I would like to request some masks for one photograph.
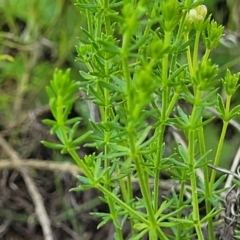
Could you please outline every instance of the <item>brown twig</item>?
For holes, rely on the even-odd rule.
[[[54,240],[53,235],[52,233],[50,220],[46,211],[41,194],[39,192],[33,180],[29,175],[27,169],[22,167],[21,164],[22,162],[19,157],[18,154],[8,143],[1,135],[0,138],[0,145],[4,150],[6,153],[10,158],[9,162],[11,162],[11,164],[16,164],[19,166],[19,170],[23,178],[29,193],[32,199],[35,206],[36,213],[38,217],[44,235],[44,239],[47,240]]]
[[[57,163],[52,161],[48,161],[37,159],[20,159],[19,158],[17,162],[14,162],[8,159],[1,159],[0,162],[0,170],[4,170],[9,169],[19,170],[19,168],[24,168],[28,169],[29,168],[34,169],[45,170],[54,171],[67,172],[75,176],[78,174],[83,174],[83,171],[76,165],[70,163],[64,162],[66,163]],[[178,181],[172,180],[161,180],[160,183],[160,187],[164,189],[170,189],[174,188],[178,191],[180,190],[180,186]],[[138,179],[133,176],[132,177],[132,182],[137,184],[138,180]],[[186,191],[185,195],[190,199],[190,195]],[[152,185],[153,181],[149,180],[149,184]],[[191,187],[186,185],[186,189],[191,189],[189,188]]]
[[[42,170],[57,171],[72,173],[73,175],[77,174],[81,174],[83,173],[81,169],[76,165],[69,163],[57,163],[52,161],[48,161],[37,159],[21,159],[20,161],[16,162],[14,162],[8,159],[1,159],[0,162],[0,170],[7,169],[14,169],[18,170],[20,168],[30,168]]]

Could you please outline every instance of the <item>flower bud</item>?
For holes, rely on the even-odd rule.
[[[223,85],[226,92],[229,96],[233,95],[238,88],[239,87],[238,80],[239,82],[240,73],[232,74],[231,73],[229,69],[228,68],[225,78],[223,80]]]
[[[207,14],[207,7],[204,5],[199,5],[199,6],[195,8],[198,16],[198,18],[202,18],[202,20],[204,20]]]
[[[215,21],[211,21],[208,25],[205,32],[203,34],[203,39],[205,47],[210,50],[215,49],[218,44],[220,40],[223,35],[223,31],[224,27],[222,26],[218,26],[218,25]]]
[[[192,23],[195,29],[201,31],[204,26],[204,21],[207,14],[207,9],[205,5],[200,5],[195,8],[190,10],[187,15],[186,18],[189,23]]]
[[[162,18],[162,25],[165,31],[171,32],[176,27],[178,23],[178,19],[180,7],[178,0],[165,0],[160,4],[161,8]]]
[[[156,34],[153,38],[153,39],[150,43],[148,47],[149,55],[150,53],[151,58],[158,59],[162,57],[165,51],[164,47],[164,43],[162,39],[160,39]]]
[[[202,91],[212,89],[210,88],[216,87],[216,79],[218,68],[218,66],[214,64],[212,64],[210,59],[206,61],[201,61],[198,65],[198,67],[196,73],[196,78],[195,76],[193,80],[195,87],[196,85],[198,89]]]

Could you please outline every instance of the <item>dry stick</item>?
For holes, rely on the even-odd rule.
[[[10,161],[7,159],[1,159],[0,162],[0,170],[5,169],[14,169],[18,170],[20,167],[25,168],[30,168],[44,170],[55,171],[68,172],[73,174],[74,175],[79,174],[83,174],[83,172],[79,167],[79,166],[69,163],[58,163],[51,161],[42,160],[38,159],[19,159],[19,161]]]
[[[51,228],[51,224],[47,213],[44,205],[42,197],[37,188],[33,180],[29,175],[27,171],[28,170],[21,167],[20,166],[19,170],[23,178],[29,193],[32,199],[35,206],[36,213],[38,217],[39,221],[41,225],[44,237],[45,240],[54,240]],[[11,158],[13,164],[20,164],[21,162],[17,152],[12,148],[4,138],[0,136],[0,144],[5,151],[7,155]]]
[[[48,161],[37,159],[18,159],[18,161],[11,161],[8,159],[0,159],[0,170],[7,169],[12,169],[19,170],[19,168],[28,168],[53,171],[67,172],[75,176],[78,174],[83,174],[83,172],[79,167],[79,166],[69,163],[57,163],[52,161]],[[180,190],[180,186],[178,182],[179,181],[171,180],[162,180],[160,183],[159,187],[168,190],[173,188],[179,191]],[[133,176],[132,177],[132,182],[134,183],[138,183],[138,179]],[[187,191],[184,195],[188,198],[190,198],[190,195]],[[149,184],[153,184],[153,180],[149,180]],[[186,185],[186,189],[190,189],[190,186]]]
[[[237,152],[234,158],[230,171],[234,173],[235,173],[238,166],[239,166],[240,158],[240,147],[239,147]],[[228,177],[226,182],[224,188],[228,188],[232,186],[232,181],[234,177],[232,174],[228,174]]]

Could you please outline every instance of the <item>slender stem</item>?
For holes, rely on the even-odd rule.
[[[185,184],[185,180],[184,180],[186,176],[186,171],[184,171],[186,170],[182,171],[182,179],[181,181],[179,194],[178,207],[179,208],[183,206],[184,202],[183,200],[184,200]],[[180,224],[177,228],[177,233],[176,240],[181,240],[182,236],[181,235],[182,227]],[[177,214],[177,218],[180,219],[182,218],[182,211],[179,211]]]
[[[91,172],[90,172],[88,167],[87,167],[85,163],[79,156],[76,152],[75,150],[69,149],[68,152],[74,160],[82,170],[88,179],[90,180],[91,184],[93,184],[94,185],[96,181],[95,181],[94,177]]]
[[[230,109],[231,96],[227,95],[226,105],[225,110],[225,116],[223,120],[223,127],[221,133],[220,139],[218,145],[213,165],[217,167],[219,164],[220,159],[223,147],[225,137],[227,129],[229,122],[229,120],[224,120],[227,119]],[[210,181],[210,189],[212,189],[215,180],[216,174],[216,170],[212,170]]]
[[[129,204],[129,207],[133,208],[131,209],[136,209],[134,208],[134,204],[131,200],[133,199],[133,193],[132,184],[131,175],[128,175],[126,179],[126,181],[123,179],[119,179],[119,184],[124,202]],[[131,218],[129,219],[131,227],[132,235],[136,234],[136,230],[134,229],[134,225],[135,219]]]
[[[87,22],[88,30],[92,37],[94,34],[93,25],[92,20],[93,16],[90,11],[86,10],[86,14]]]
[[[194,165],[194,158],[195,150],[194,152],[195,134],[195,130],[190,129],[188,134],[189,146],[188,150],[189,158],[189,165],[192,173],[191,173],[190,177],[191,187],[192,197],[193,215],[193,219],[195,227],[196,232],[198,237],[198,240],[204,240],[203,234],[202,234],[200,221],[199,212],[198,199],[196,181],[196,175]]]
[[[151,202],[149,189],[148,187],[148,183],[146,180],[144,170],[143,172],[141,161],[139,156],[137,155],[136,154],[135,160],[136,170],[137,170],[139,182],[142,194],[145,201],[149,221],[150,221],[153,232],[151,234],[151,230],[149,233],[150,240],[155,240],[154,236],[154,232],[157,231],[159,235],[160,239],[167,240],[167,238],[165,235],[157,225],[156,219],[155,219],[153,210]]]
[[[185,0],[185,7],[189,8],[188,7],[190,6],[191,2],[191,0]]]
[[[162,86],[164,89],[167,85],[168,81],[168,60],[169,54],[165,53],[167,54],[164,54],[162,61]],[[171,39],[171,32],[165,31],[164,40],[164,48],[168,47],[170,45]]]
[[[108,199],[108,201],[109,206],[111,213],[114,224],[116,228],[117,235],[119,238],[117,239],[123,239],[122,234],[122,232],[118,221],[117,218],[118,217],[113,204],[114,202],[117,203],[131,215],[131,217],[139,220],[143,223],[149,225],[149,221],[139,213],[137,212],[127,204],[125,203],[110,191],[104,186],[103,187],[100,183],[96,183],[94,178],[90,171],[89,171],[87,166],[85,165],[84,161],[81,160],[75,150],[70,150],[68,151],[71,156],[81,168],[87,177],[95,187],[106,195]],[[111,200],[110,202],[109,200],[110,198]]]
[[[191,171],[190,179],[191,185],[192,199],[193,213],[193,217],[195,228],[198,238],[198,240],[204,240],[203,235],[201,230],[201,226],[199,212],[199,207],[197,189],[197,182],[195,169],[194,164],[195,166],[195,158],[194,160],[195,154],[195,143],[196,127],[195,127],[197,123],[195,121],[197,112],[201,98],[202,92],[197,90],[195,94],[195,101],[190,119],[190,129],[188,133],[188,140],[189,144],[188,149],[189,163],[189,167]]]
[[[204,177],[205,195],[205,201],[206,211],[206,215],[210,214],[211,210],[211,204],[210,200],[211,194],[209,182],[209,170],[207,164],[208,163],[206,158],[204,158],[204,162],[203,171]],[[204,134],[204,130],[202,125],[201,127],[199,127],[198,133],[199,141],[200,155],[204,155],[206,152],[205,141]],[[208,230],[209,240],[214,240],[215,238],[213,224],[213,220],[214,219],[210,218],[208,220]],[[210,53],[210,50],[208,49],[207,48],[203,57],[202,61],[207,61]],[[201,117],[200,124],[201,126],[202,120],[202,119]],[[197,61],[197,57],[195,57],[195,61]],[[198,47],[198,45],[196,44],[197,46],[195,47]]]
[[[168,59],[169,55],[165,54],[163,57],[162,62],[162,83],[161,81],[162,89],[162,104],[161,115],[159,120],[162,124],[156,129],[156,133],[158,136],[158,147],[155,160],[155,164],[154,183],[154,190],[153,195],[154,201],[153,199],[154,207],[154,211],[157,211],[158,207],[159,195],[159,191],[160,171],[160,167],[162,152],[162,147],[164,139],[165,123],[168,116],[166,114],[168,104],[169,94],[169,88],[167,87],[168,75]],[[164,37],[164,46],[165,48],[169,46],[170,42],[171,34],[171,32],[166,31]]]
[[[162,123],[156,130],[157,135],[158,133],[158,146],[156,156],[155,170],[154,179],[154,192],[153,196],[154,200],[154,211],[156,212],[158,208],[159,198],[159,177],[160,171],[159,167],[162,153],[162,144],[163,146],[164,131],[165,127]],[[158,169],[157,167],[158,165]]]
[[[84,163],[84,162],[79,156],[76,152],[75,150],[70,150],[68,151],[71,156],[76,162],[77,163],[79,163],[79,165],[82,169],[87,178],[90,180],[94,187],[95,187],[102,192],[107,196],[112,199],[112,201],[117,203],[127,211],[131,216],[132,217],[137,219],[143,223],[149,225],[149,221],[139,213],[133,209],[127,204],[125,203],[119,198],[107,189],[102,185],[100,183],[96,183],[94,178],[90,171],[89,171],[87,166]]]
[[[205,53],[203,57],[203,60],[201,61],[207,61],[209,57],[211,50],[210,49],[206,49]]]
[[[206,211],[206,215],[210,214],[211,210],[211,203],[209,199],[210,199],[211,194],[209,184],[209,172],[207,164],[208,163],[206,157],[204,160],[203,172],[204,176],[205,195],[205,201]],[[204,155],[206,152],[205,142],[204,133],[203,127],[201,126],[198,131],[199,143],[200,151],[200,155]],[[209,218],[208,221],[208,228],[209,240],[214,240],[215,238],[212,218]],[[202,118],[201,121],[202,123]]]
[[[187,47],[187,58],[189,70],[191,76],[193,76],[193,67],[191,54],[191,50],[189,44]],[[189,33],[185,32],[184,35],[185,42],[189,41]]]
[[[194,44],[194,48],[192,62],[193,60],[193,73],[196,73],[197,66],[198,60],[199,44],[199,41],[201,33],[200,31],[196,31],[195,41]],[[196,76],[191,76],[194,77]]]
[[[122,63],[123,73],[126,83],[126,91],[128,100],[127,103],[127,109],[129,121],[127,127],[126,125],[127,130],[130,152],[130,157],[134,163],[136,168],[137,174],[142,195],[145,202],[148,218],[151,225],[149,232],[149,239],[154,240],[154,232],[160,234],[160,238],[164,240],[167,239],[165,235],[159,228],[155,219],[151,201],[150,196],[150,190],[148,185],[148,181],[146,181],[145,174],[143,167],[142,162],[143,161],[139,155],[136,148],[136,137],[135,120],[132,116],[132,110],[137,107],[133,105],[136,104],[132,101],[131,92],[131,83],[128,58],[128,52],[131,35],[130,29],[126,31],[123,35],[122,56]]]
[[[106,189],[105,187],[100,184],[98,184],[97,183],[96,188],[102,192],[107,196],[110,198],[129,213],[131,217],[137,219],[141,222],[144,223],[149,226],[150,224],[146,217],[141,214],[143,213],[139,213],[133,209],[127,204],[125,203],[119,198],[111,192]]]
[[[111,197],[107,195],[106,194],[107,203],[108,201],[109,208],[112,218],[116,231],[117,239],[122,240],[123,240],[123,235],[116,210],[115,203]],[[104,99],[105,101],[104,106],[102,109],[103,115],[102,122],[106,123],[106,124],[110,123],[111,118],[110,103],[110,96],[109,89],[105,88],[103,90]],[[111,35],[110,28],[110,23],[109,18],[105,15],[104,20],[101,15],[97,17],[96,33],[98,38],[102,37],[101,36],[102,28],[102,24],[104,24],[106,33],[108,36]],[[105,73],[105,77],[103,80],[108,83],[109,83],[110,80],[108,53],[105,53],[104,67]],[[108,130],[104,130],[104,142],[106,143],[104,147],[104,154],[109,154],[110,150],[108,144],[110,140],[110,133]],[[112,189],[109,183],[111,182],[111,177],[109,171],[107,171],[105,175],[104,187],[109,191],[110,191],[111,193]],[[110,164],[111,159],[105,157],[104,162],[104,169],[109,169],[111,162]],[[109,4],[109,0],[104,0],[103,5],[104,10],[108,12]]]

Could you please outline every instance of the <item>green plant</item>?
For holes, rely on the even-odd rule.
[[[70,79],[70,71],[55,70],[53,79],[47,89],[50,107],[55,120],[46,119],[44,123],[52,127],[50,132],[58,136],[60,143],[42,142],[47,146],[69,154],[84,172],[84,176],[78,176],[81,185],[73,189],[77,191],[96,188],[103,193],[102,200],[108,204],[110,213],[93,213],[103,219],[99,228],[111,220],[115,225],[115,239],[124,239],[122,227],[129,220],[131,227],[131,239],[137,240],[147,234],[151,240],[158,239],[193,239],[195,235],[199,240],[204,239],[203,226],[206,222],[209,239],[215,239],[213,224],[215,216],[221,211],[219,201],[219,187],[225,178],[216,179],[216,171],[209,172],[207,164],[213,160],[208,158],[209,153],[206,149],[204,138],[205,134],[204,127],[212,121],[213,117],[205,118],[206,107],[215,107],[223,123],[222,132],[213,162],[214,166],[218,166],[229,120],[239,113],[240,106],[230,108],[231,98],[238,87],[239,74],[232,74],[228,70],[225,78],[221,80],[218,76],[218,66],[213,64],[209,56],[211,52],[217,45],[222,35],[223,27],[218,25],[207,16],[207,8],[198,1],[181,1],[175,0],[161,1],[129,0],[117,1],[91,1],[79,0],[76,5],[86,20],[86,28],[81,28],[86,38],[81,38],[77,50],[78,55],[77,60],[87,67],[87,71],[80,71],[82,78],[79,82]],[[73,105],[77,98],[76,94],[79,88],[86,93],[88,100],[99,107],[100,121],[89,120],[91,130],[78,136],[78,126],[81,120],[79,117],[70,119],[69,114]],[[174,190],[171,197],[159,202],[161,191],[159,187],[161,182],[161,173],[164,169],[179,183],[178,193]],[[168,146],[165,137],[168,127],[181,131],[187,141],[187,147],[180,143],[167,155]],[[86,156],[82,160],[76,152],[81,143],[88,141],[88,145],[98,149],[95,154]],[[132,184],[133,179],[137,179],[142,195],[139,199],[134,196]],[[221,83],[226,93],[226,102],[218,92]],[[199,210],[199,203],[205,203],[206,213],[203,217]],[[202,41],[205,50],[201,56],[199,49]],[[192,109],[188,111],[179,102],[183,102]],[[187,200],[184,196],[187,191],[191,194]],[[164,228],[171,229],[170,233]],[[203,178],[198,173],[203,173]]]
[[[67,64],[74,62],[74,58],[71,54],[77,41],[76,37],[80,34],[80,28],[70,23],[73,22],[77,25],[81,25],[81,20],[75,7],[70,3],[68,3],[64,0],[60,0],[52,1],[50,5],[48,1],[44,0],[40,1],[34,0],[30,2],[26,0],[21,1],[7,0],[0,1],[1,28],[0,33],[0,53],[5,53],[1,57],[9,60],[11,55],[15,60],[10,62],[1,61],[0,67],[1,71],[1,87],[0,91],[1,111],[0,117],[1,125],[7,129],[17,125],[26,119],[27,112],[37,106],[48,103],[44,89],[55,68],[62,68]],[[15,134],[11,134],[11,138],[14,138]]]

